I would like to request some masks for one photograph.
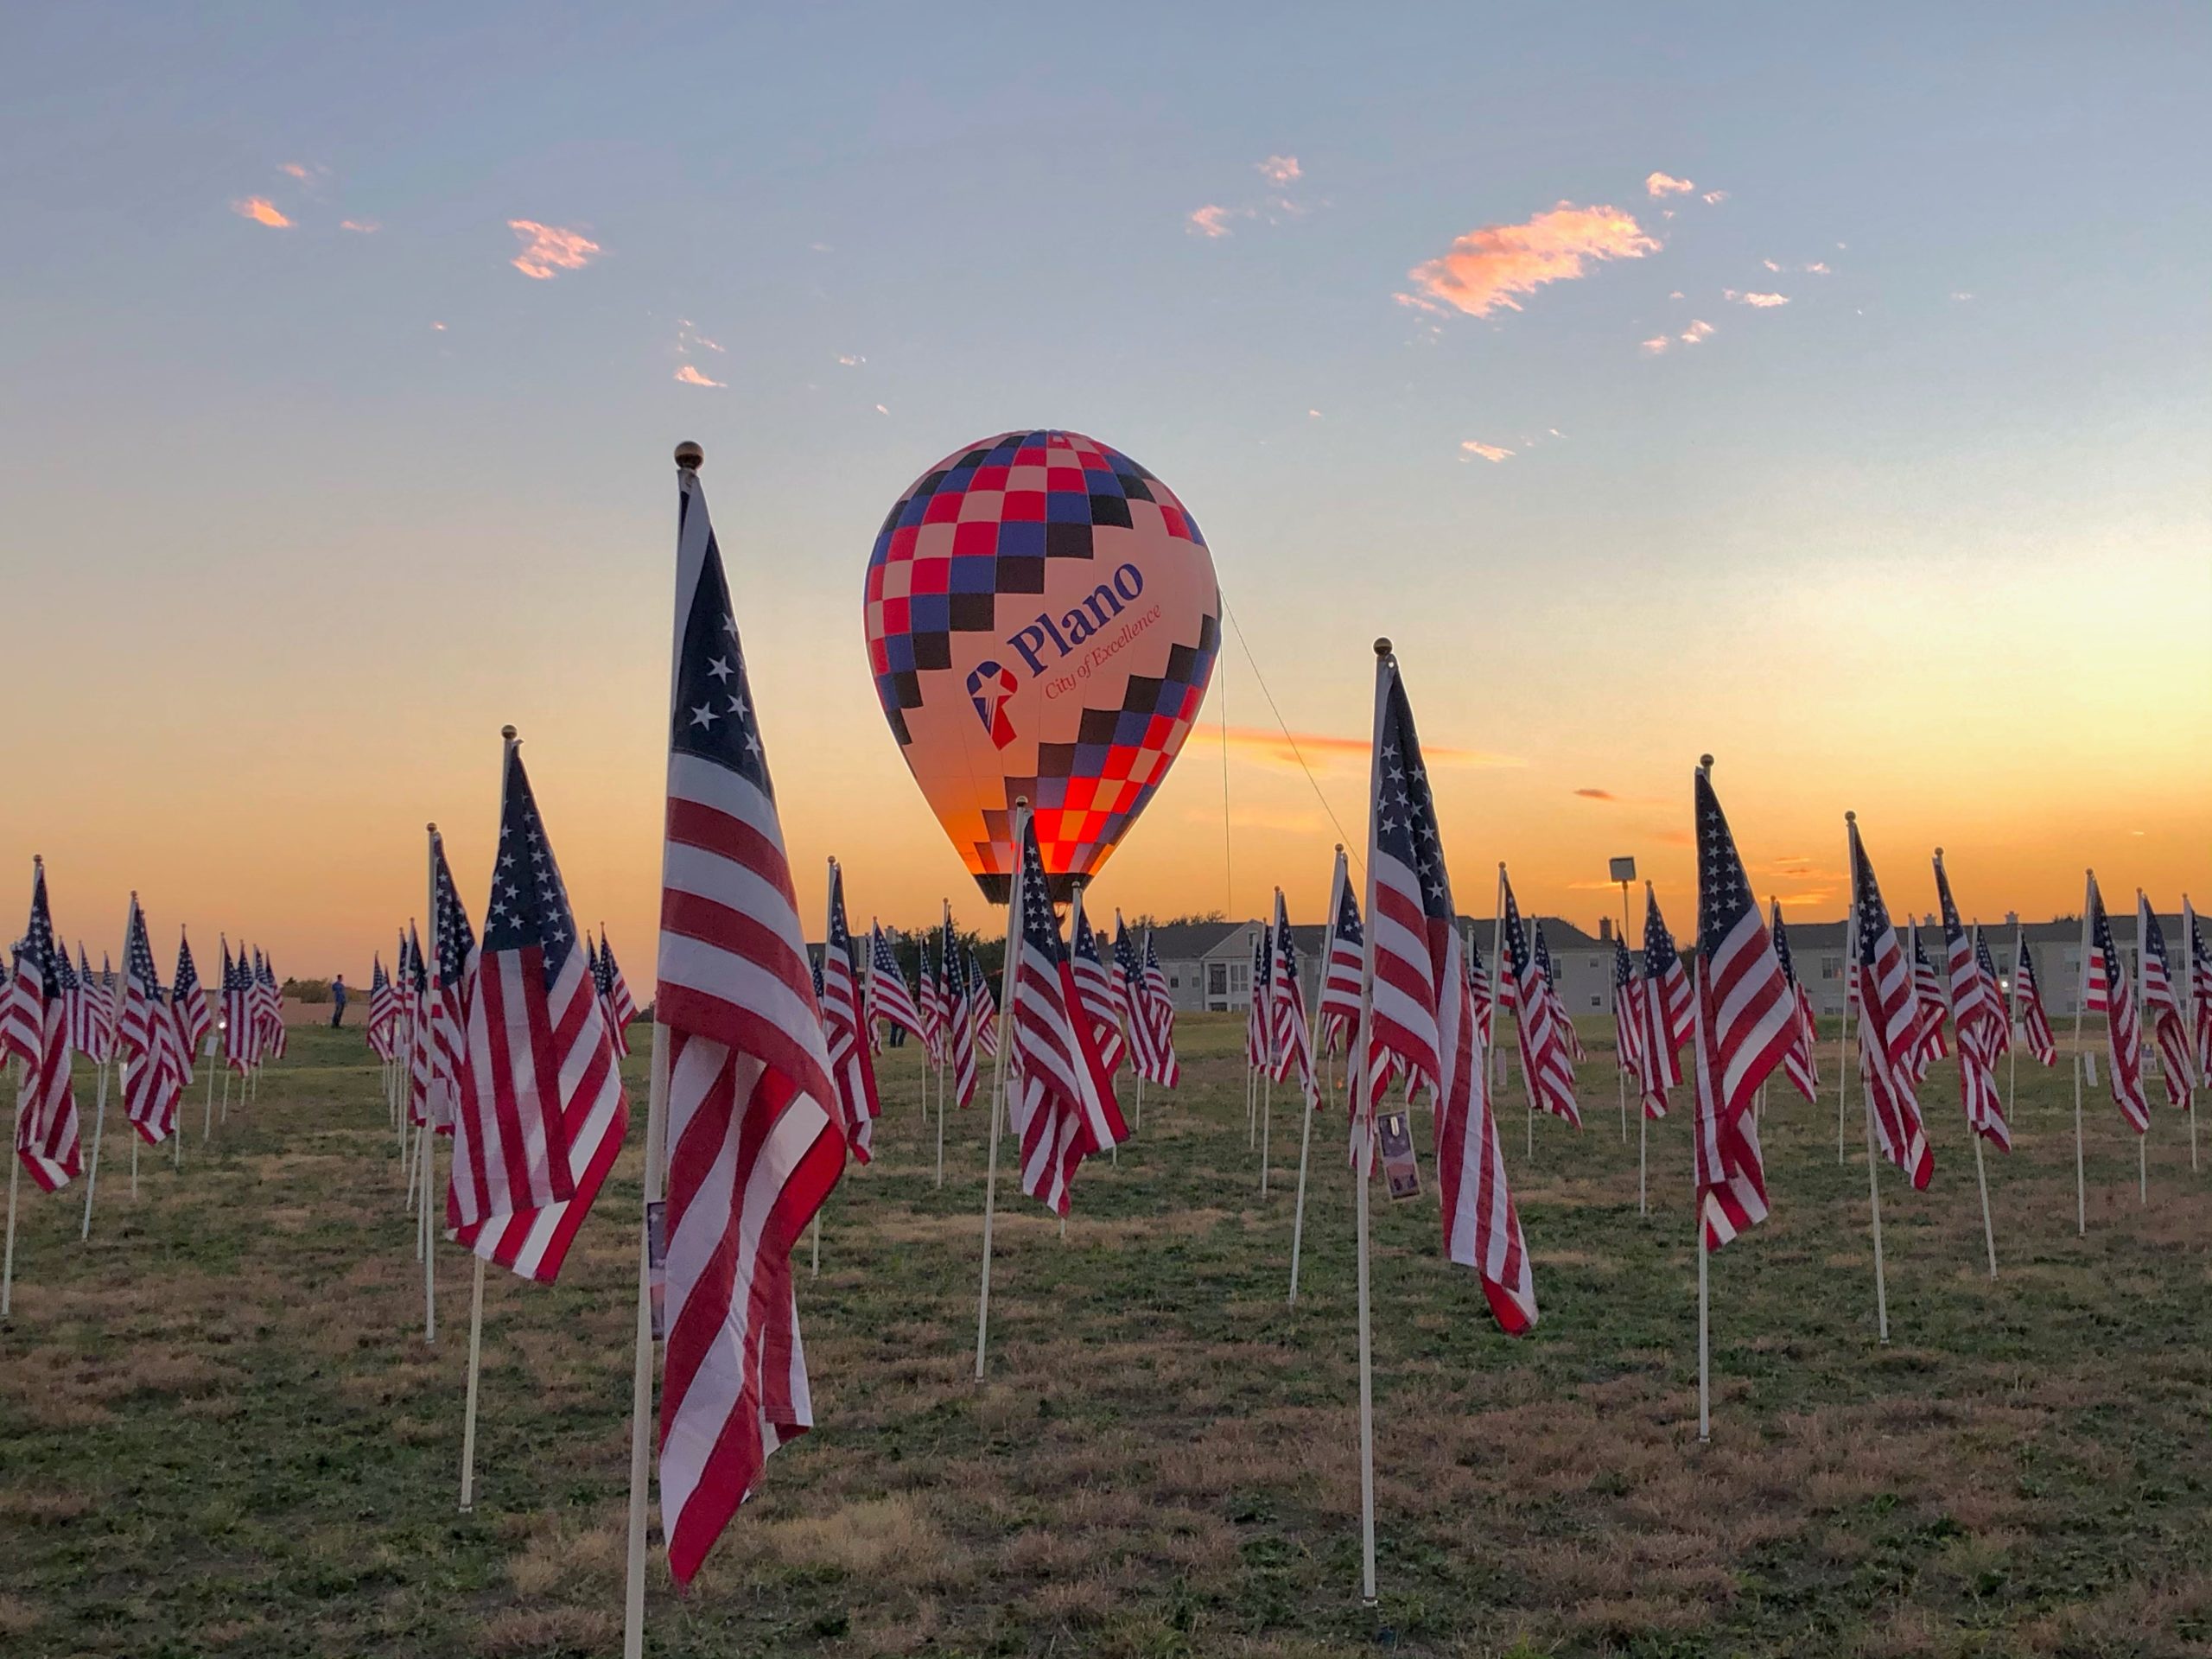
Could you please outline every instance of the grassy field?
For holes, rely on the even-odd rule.
[[[1499,1337],[1469,1275],[1440,1259],[1432,1170],[1421,1200],[1376,1208],[1375,1268],[1381,1606],[1359,1605],[1351,1198],[1338,1118],[1316,1125],[1303,1293],[1284,1305],[1298,1119],[1279,1101],[1269,1196],[1243,1135],[1240,1017],[1184,1020],[1185,1088],[1153,1101],[1118,1166],[1085,1168],[1067,1236],[1002,1184],[989,1382],[971,1382],[984,1116],[951,1123],[945,1185],[933,1184],[911,1050],[887,1058],[877,1164],[849,1173],[827,1211],[819,1279],[799,1278],[819,1429],[782,1453],[687,1597],[654,1576],[648,1650],[671,1655],[1946,1654],[2212,1654],[2212,1173],[2191,1175],[2182,1118],[2162,1109],[2152,1136],[2149,1207],[2138,1205],[2135,1147],[2100,1093],[2089,1109],[2089,1233],[2077,1239],[2068,1074],[2023,1071],[2016,1153],[1990,1168],[2002,1277],[1986,1278],[1970,1155],[1947,1062],[1925,1090],[1939,1171],[1928,1193],[1884,1181],[1892,1342],[1876,1345],[1863,1161],[1838,1166],[1833,1095],[1815,1109],[1777,1090],[1766,1133],[1774,1219],[1714,1259],[1714,1440],[1697,1446],[1688,1145],[1681,1120],[1654,1126],[1651,1219],[1637,1218],[1634,1140],[1623,1146],[1608,1053],[1583,1069],[1586,1129],[1541,1122],[1529,1158],[1516,1090],[1505,1138],[1543,1316],[1528,1339]],[[422,1287],[383,1106],[358,1035],[302,1029],[252,1109],[188,1147],[181,1179],[149,1155],[135,1200],[114,1114],[93,1238],[78,1243],[79,1196],[25,1195],[14,1320],[0,1346],[0,1653],[29,1656],[514,1656],[618,1649],[640,1128],[557,1287],[490,1281],[477,1509],[456,1513],[467,1258],[442,1246],[440,1340],[422,1341]]]

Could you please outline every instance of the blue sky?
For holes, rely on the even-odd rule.
[[[60,730],[5,739],[25,765],[0,858],[74,843],[95,905],[149,862],[147,826],[118,823],[118,775],[157,780],[182,906],[237,905],[235,868],[265,869],[264,928],[348,951],[407,900],[422,818],[490,818],[499,723],[524,726],[571,878],[641,932],[650,917],[674,439],[702,441],[803,869],[835,849],[889,913],[922,912],[957,874],[880,727],[861,657],[858,582],[876,520],[916,473],[965,439],[1023,423],[1089,431],[1166,476],[1207,530],[1226,593],[1290,725],[1325,734],[1363,730],[1370,636],[1395,637],[1432,739],[1517,759],[1447,795],[1469,867],[1526,860],[1528,902],[1596,913],[1580,871],[1638,839],[1664,868],[1697,751],[1716,749],[1745,846],[1834,868],[1840,812],[1985,849],[1992,898],[2061,904],[2103,840],[2171,887],[2202,865],[2212,788],[2173,764],[2212,740],[2209,261],[2212,14],[2192,6],[1145,8],[1027,15],[910,6],[591,9],[56,6],[0,24],[0,551],[19,672],[79,689]],[[1524,226],[1561,205],[1618,209],[1650,245],[1475,315],[1399,304],[1414,269],[1484,228]],[[1219,780],[1185,763],[1124,851],[1132,908],[1219,905]],[[1240,911],[1278,880],[1317,904],[1333,837],[1304,779],[1238,755]],[[517,270],[519,220],[597,245],[542,280]],[[2019,828],[2056,776],[2084,780],[2059,851]],[[1264,723],[1233,641],[1230,721]],[[1357,769],[1323,777],[1341,821],[1357,820]],[[877,802],[870,828],[817,847],[858,797]]]

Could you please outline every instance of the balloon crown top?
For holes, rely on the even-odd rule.
[[[679,468],[688,471],[696,471],[703,463],[703,449],[694,441],[683,441],[677,445],[674,451],[674,460]]]

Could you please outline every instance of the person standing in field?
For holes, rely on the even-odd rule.
[[[331,1026],[334,1030],[341,1027],[347,1001],[347,989],[341,973],[333,978],[331,988],[334,1006]]]

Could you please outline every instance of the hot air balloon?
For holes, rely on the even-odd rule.
[[[1199,710],[1220,645],[1220,602],[1216,575],[1201,531],[1172,492],[1145,467],[1096,440],[1070,431],[1012,431],[963,447],[924,473],[891,507],[869,557],[863,603],[870,668],[887,719],[918,785],[987,899],[1004,903],[1009,888],[1013,804],[1025,796],[1034,809],[1040,848],[1058,898],[1097,874],[1164,779]]]

